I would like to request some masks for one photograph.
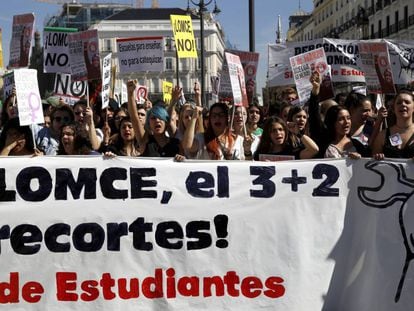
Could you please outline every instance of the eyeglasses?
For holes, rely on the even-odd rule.
[[[68,122],[70,121],[70,118],[66,116],[64,117],[63,117],[58,116],[54,117],[54,120],[57,122],[61,122],[62,120],[67,123]]]

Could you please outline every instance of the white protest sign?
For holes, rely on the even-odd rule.
[[[49,27],[44,29],[44,48],[43,52],[44,58],[44,73],[66,73],[70,74],[71,70],[69,60],[69,41],[68,36],[70,32],[75,32],[77,29],[67,28],[57,28]]]
[[[330,160],[263,162],[227,161],[184,162],[178,163],[171,160],[88,157],[4,157],[2,161],[3,172],[0,176],[0,229],[1,236],[0,303],[2,310],[185,310],[257,310],[259,305],[262,310],[366,310],[397,311],[411,310],[414,300],[412,293],[414,276],[409,240],[413,233],[413,173],[411,160],[383,161],[338,159]]]
[[[27,14],[17,15],[13,16],[12,37],[10,47],[9,68],[13,68],[26,67],[29,65],[29,56],[31,49],[31,43],[33,31],[33,27],[35,18],[34,14],[30,13],[31,14]]]
[[[88,78],[88,73],[85,61],[84,52],[84,48],[82,38],[82,33],[77,32],[75,33],[71,33],[68,35],[69,49],[69,60],[71,73],[71,77],[72,81],[85,80]]]
[[[16,69],[14,72],[14,77],[15,81],[18,110],[20,125],[24,125],[37,124],[44,123],[43,111],[42,107],[42,103],[39,91],[37,76],[37,70],[33,69]]]
[[[102,82],[102,109],[108,107],[109,103],[110,92],[111,76],[111,63],[112,53],[109,53],[108,55],[103,58],[103,62],[102,71],[103,75]]]
[[[387,42],[359,42],[358,46],[359,48],[359,55],[358,64],[365,73],[365,78],[368,92],[376,94],[395,94],[396,90],[395,89],[388,51]]]
[[[56,74],[54,88],[54,94],[63,98],[65,102],[69,104],[73,104],[77,101],[83,96],[86,95],[87,89],[87,81],[71,81],[71,76],[68,74]]]
[[[119,70],[121,74],[137,72],[162,72],[164,69],[164,52],[163,37],[144,37],[142,38],[129,38],[117,39],[118,50]]]
[[[309,80],[311,75],[313,71],[317,71],[322,78],[322,82],[325,77],[330,78],[328,66],[323,48],[319,48],[290,58],[290,62],[294,76],[294,78],[300,102],[300,105],[304,105],[309,99],[312,88],[312,85]]]
[[[220,81],[220,76],[219,74],[216,76],[211,76],[210,79],[211,84],[212,88],[212,96],[213,102],[218,102],[219,100]]]
[[[121,98],[122,102],[127,102],[128,100],[127,86],[125,82],[123,81],[122,80],[121,91]]]
[[[248,104],[244,74],[244,70],[239,57],[240,56],[225,52],[225,55],[232,89],[234,105],[237,106],[248,106]]]
[[[146,86],[142,85],[137,85],[136,90],[136,100],[138,104],[144,104],[148,94],[148,90]]]

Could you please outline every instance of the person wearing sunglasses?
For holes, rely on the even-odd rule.
[[[44,127],[40,129],[36,136],[36,142],[38,149],[42,151],[46,155],[56,155],[59,148],[59,141],[61,130],[63,126],[70,123],[74,121],[74,114],[71,107],[69,105],[61,103],[59,106],[52,108],[50,115],[51,124],[50,127]]]

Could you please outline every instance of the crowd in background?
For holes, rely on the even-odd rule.
[[[208,109],[202,107],[199,85],[194,85],[195,101],[183,101],[181,88],[176,86],[173,90],[171,103],[167,105],[161,100],[153,103],[146,99],[144,104],[137,104],[134,94],[137,83],[132,80],[127,83],[128,101],[121,104],[111,99],[109,107],[102,109],[100,99],[92,103],[82,98],[71,107],[61,99],[45,100],[44,109],[44,124],[31,127],[19,125],[17,104],[15,91],[3,101],[1,117],[0,156],[54,155],[94,155],[142,157],[172,157],[180,161],[187,159],[220,160],[259,160],[333,158],[349,157],[353,159],[364,157],[373,157],[379,160],[388,158],[414,158],[414,91],[409,88],[400,89],[396,95],[388,97],[378,110],[374,98],[356,92],[340,93],[333,99],[320,102],[318,98],[321,80],[316,72],[309,78],[313,86],[310,99],[304,106],[296,104],[298,96],[294,88],[286,87],[280,94],[278,105],[262,107],[255,101],[247,107],[235,106],[228,102],[216,102]]]

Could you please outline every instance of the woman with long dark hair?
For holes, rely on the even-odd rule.
[[[293,156],[297,159],[309,159],[315,156],[319,150],[317,145],[310,137],[305,134],[300,134],[299,129],[297,125],[289,129],[286,123],[281,118],[274,116],[267,119],[263,127],[263,131],[260,142],[255,153],[254,158],[255,160],[259,160],[260,154],[280,155],[287,156]],[[294,146],[292,142],[289,138],[289,133],[292,132],[298,136],[302,145],[299,146]]]

